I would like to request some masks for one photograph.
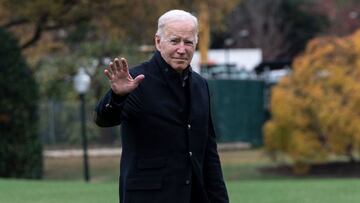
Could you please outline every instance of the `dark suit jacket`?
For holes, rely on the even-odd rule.
[[[133,77],[143,73],[146,77],[135,90],[127,96],[119,97],[110,91],[101,99],[96,108],[96,123],[102,127],[107,127],[122,124],[122,143],[123,147],[120,170],[120,203],[189,203],[191,196],[191,187],[197,187],[195,196],[203,202],[220,203],[228,202],[228,197],[222,174],[210,112],[209,92],[206,80],[191,70],[188,79],[190,98],[188,113],[184,116],[186,100],[179,84],[179,79],[169,65],[164,60],[157,51],[152,59],[130,70]]]

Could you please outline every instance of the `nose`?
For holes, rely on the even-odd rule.
[[[183,54],[187,51],[186,50],[184,43],[180,43],[177,49],[177,51],[179,54]]]

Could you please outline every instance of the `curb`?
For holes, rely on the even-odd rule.
[[[45,150],[44,153],[44,157],[49,158],[62,158],[75,157],[79,157],[83,156],[83,150],[81,149],[67,149],[65,150]],[[122,152],[122,148],[118,148],[97,148],[89,149],[88,151],[88,155],[92,157],[114,156],[120,156]],[[218,146],[218,150],[221,151],[228,151],[241,150],[250,149],[251,145],[248,143],[239,142],[235,142],[233,143],[219,143]]]

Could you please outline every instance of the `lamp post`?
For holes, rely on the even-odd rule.
[[[89,89],[91,80],[89,75],[86,73],[84,68],[80,68],[75,76],[74,81],[74,87],[77,92],[79,95],[81,103],[80,105],[81,125],[81,131],[83,150],[83,154],[84,174],[84,178],[86,182],[90,181],[89,170],[88,162],[87,143],[86,131],[85,120],[86,116],[85,115],[85,94]]]
[[[234,43],[234,39],[230,38],[226,38],[224,43],[225,47],[225,65],[228,76],[232,75],[231,74],[230,65],[230,48],[233,44]]]

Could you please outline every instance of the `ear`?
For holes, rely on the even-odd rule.
[[[161,51],[160,40],[161,42],[161,37],[157,35],[155,35],[155,45],[157,50],[160,51]]]

